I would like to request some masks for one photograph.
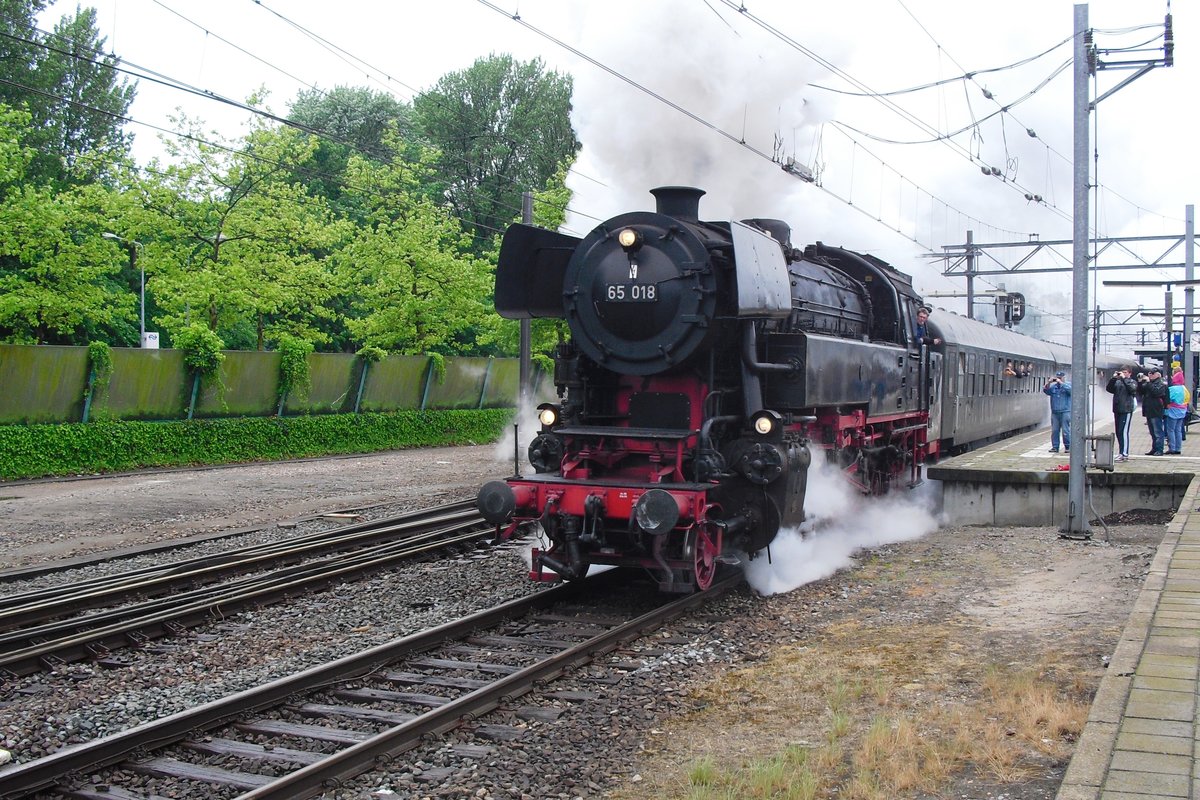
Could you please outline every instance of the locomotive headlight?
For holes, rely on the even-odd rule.
[[[618,242],[625,250],[630,251],[636,249],[641,246],[642,241],[642,237],[640,232],[633,228],[624,228],[618,234]]]
[[[761,436],[767,436],[778,433],[781,427],[782,419],[778,413],[768,410],[763,410],[758,412],[752,417],[751,424],[754,432]]]
[[[538,408],[538,419],[543,428],[551,428],[558,423],[560,415],[559,410],[554,404],[541,404]]]
[[[678,506],[673,496],[665,490],[655,488],[647,491],[640,496],[635,504],[634,513],[637,524],[644,531],[653,535],[662,535],[673,529],[678,522],[680,514]]]

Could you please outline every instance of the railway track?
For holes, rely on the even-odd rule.
[[[178,538],[169,538],[76,556],[0,570],[0,585],[31,580],[48,575],[74,570],[83,569],[110,562],[133,559],[148,555],[160,555],[176,550],[181,550],[227,539],[262,533],[276,527],[294,528],[301,524],[325,521],[327,525],[330,519],[355,517],[366,511],[390,504],[379,503],[371,505],[361,505],[302,516],[282,522],[217,531]]]
[[[511,708],[516,699],[569,670],[613,650],[741,583],[740,574],[721,580],[709,592],[665,600],[651,591],[655,602],[629,610],[632,599],[613,580],[628,577],[607,573],[517,600],[102,739],[67,748],[48,757],[0,771],[0,798],[20,798],[39,792],[69,798],[234,797],[252,800],[310,798],[385,764],[390,774],[408,769],[399,756],[427,739],[465,725],[481,740],[505,739],[514,732],[482,716],[500,707]],[[586,598],[584,611],[572,604]]]
[[[216,556],[191,559],[73,584],[0,597],[0,671],[11,676],[27,675],[79,659],[111,659],[114,649],[141,645],[249,607],[268,604],[454,546],[472,547],[491,532],[468,501],[268,544],[245,547]],[[150,599],[90,614],[80,613],[128,601],[134,598]]]

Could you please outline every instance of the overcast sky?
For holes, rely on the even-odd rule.
[[[1074,4],[1065,0],[861,0],[827,3],[745,0],[746,15],[721,0],[443,0],[428,3],[309,0],[105,0],[93,3],[107,47],[129,64],[238,101],[266,87],[268,107],[280,114],[301,89],[364,85],[405,99],[493,51],[534,58],[575,76],[573,123],[584,147],[569,184],[576,193],[567,227],[578,235],[617,212],[653,208],[647,189],[670,183],[705,188],[701,218],[779,217],[792,224],[794,244],[819,241],[871,252],[915,276],[919,291],[962,292],[965,284],[941,276],[942,262],[926,255],[963,242],[969,228],[979,243],[1071,238],[1072,75],[1070,63]],[[1173,7],[1176,66],[1154,69],[1101,103],[1093,119],[1098,160],[1091,222],[1102,236],[1182,235],[1185,204],[1196,202],[1195,112],[1200,60],[1200,13],[1193,2]],[[1167,0],[1107,0],[1088,4],[1089,23],[1101,48],[1145,48],[1101,55],[1106,61],[1159,59]],[[244,132],[247,115],[206,99],[142,81],[130,115],[140,122],[167,128],[177,107],[231,139]],[[993,276],[987,281],[1025,292],[1031,305],[1050,314],[1070,313],[1069,275]],[[1098,287],[1091,300],[1106,308],[1159,307],[1163,292]],[[143,162],[162,152],[155,130],[134,124],[135,152]],[[816,184],[788,175],[772,159],[790,158],[817,173]],[[1101,94],[1134,73],[1109,69],[1095,82]],[[1070,328],[1065,318],[1040,330],[1044,337],[1066,343]],[[940,87],[889,97],[846,95],[892,91],[941,82]],[[1182,271],[1159,270],[1121,278],[1182,278]],[[72,6],[60,0],[46,15],[43,28]],[[943,142],[896,144],[879,141],[921,142],[962,129],[967,131]],[[943,296],[934,304],[961,312],[963,300]],[[1163,246],[1146,245],[1138,253],[1155,259]],[[1063,265],[1061,258],[1043,256],[1040,265]],[[1163,262],[1183,262],[1181,250]],[[972,81],[948,80],[974,72]]]

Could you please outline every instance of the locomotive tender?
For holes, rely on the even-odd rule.
[[[505,538],[527,523],[539,522],[552,546],[533,552],[533,579],[581,578],[592,564],[643,567],[653,574],[664,591],[705,590],[721,564],[735,553],[753,557],[768,547],[780,528],[803,522],[807,472],[814,448],[822,448],[864,492],[881,493],[898,481],[916,484],[921,463],[937,454],[1036,426],[1046,415],[1039,379],[1063,365],[1064,349],[951,314],[930,326],[946,342],[933,348],[918,345],[912,332],[920,302],[909,277],[874,257],[820,244],[793,249],[788,225],[778,220],[700,221],[701,190],[689,187],[655,188],[657,211],[624,213],[601,224],[583,239],[525,225],[512,225],[504,237],[496,274],[495,307],[506,318],[565,317],[572,337],[556,348],[554,378],[560,402],[539,407],[540,430],[527,450],[535,474],[486,483],[478,495],[478,508]],[[1005,361],[1015,358],[1034,365],[1033,375],[1004,379]]]

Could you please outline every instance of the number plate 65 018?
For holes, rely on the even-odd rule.
[[[610,302],[617,302],[652,303],[658,301],[657,288],[656,284],[608,284],[606,288],[605,299]]]

